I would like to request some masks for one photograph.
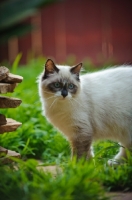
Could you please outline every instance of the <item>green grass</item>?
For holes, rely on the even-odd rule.
[[[36,82],[37,78],[42,71],[43,67],[44,59],[39,59],[30,62],[27,66],[22,67],[18,68],[16,73],[24,77],[23,83],[20,83],[13,93],[8,95],[22,99],[22,103],[17,109],[13,109],[1,110],[6,116],[17,120],[18,121],[22,122],[22,126],[16,131],[12,133],[6,133],[0,136],[0,144],[5,147],[10,149],[15,150],[21,153],[22,157],[33,157],[38,159],[42,159],[46,162],[55,162],[56,159],[58,159],[58,154],[60,159],[64,160],[69,154],[70,150],[68,142],[50,125],[42,115],[41,106],[39,99],[38,92],[38,87]]]
[[[55,178],[50,174],[37,169],[37,163],[33,160],[29,160],[26,162],[18,161],[17,166],[17,170],[7,166],[0,168],[1,179],[0,186],[0,196],[2,200],[6,199],[11,200],[17,199],[32,200],[56,200],[54,199],[61,200],[83,200],[87,199],[94,200],[106,200],[109,199],[105,197],[103,188],[99,185],[101,184],[97,176],[97,171],[93,170],[93,164],[86,164],[82,159],[76,166],[76,162],[71,162],[64,166],[63,173],[58,173]]]
[[[0,177],[2,181],[0,181],[0,196],[2,200],[6,199],[11,200],[17,199],[24,200],[53,200],[57,199],[72,200],[70,199],[79,200],[88,199],[92,200],[105,199],[104,195],[104,191],[131,191],[132,189],[132,165],[132,156],[128,154],[129,160],[125,164],[121,165],[116,168],[110,167],[107,164],[107,160],[115,155],[118,151],[119,145],[109,141],[94,143],[94,148],[96,156],[94,160],[95,164],[92,160],[88,163],[83,161],[83,158],[79,163],[70,160],[70,146],[66,139],[51,125],[50,125],[42,115],[41,106],[39,99],[37,85],[36,81],[38,76],[42,71],[45,60],[42,58],[30,61],[26,66],[23,66],[17,68],[15,63],[11,71],[15,71],[15,73],[24,77],[23,82],[18,85],[14,92],[7,95],[19,98],[22,100],[22,104],[16,109],[1,109],[1,113],[5,113],[6,117],[10,117],[18,121],[22,122],[22,126],[18,128],[18,130],[11,133],[0,134],[0,146],[20,152],[22,159],[16,161],[16,167],[10,166],[11,165],[0,166]],[[49,174],[37,170],[38,162],[35,160],[41,160],[44,165],[57,165],[62,166],[64,172],[60,174],[58,173],[55,179],[51,174]]]

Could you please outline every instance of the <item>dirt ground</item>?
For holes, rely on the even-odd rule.
[[[110,193],[107,195],[111,197],[111,200],[132,200],[132,193],[124,193],[120,192],[116,193],[117,192],[113,193]]]

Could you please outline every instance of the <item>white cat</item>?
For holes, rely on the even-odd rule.
[[[102,140],[107,139],[118,142],[121,144],[120,150],[113,160],[109,161],[109,164],[114,163],[114,159],[120,161],[124,157],[126,158],[125,148],[131,149],[132,145],[132,66],[122,66],[99,71],[100,72],[88,73],[84,75],[80,75],[80,71],[82,67],[82,63],[79,64],[73,67],[56,65],[54,63],[50,58],[46,62],[44,71],[39,78],[39,93],[44,114],[48,120],[66,136],[71,144],[72,150],[72,155],[76,154],[78,159],[79,158],[84,155],[87,159],[93,156],[92,146],[92,142],[98,139]]]

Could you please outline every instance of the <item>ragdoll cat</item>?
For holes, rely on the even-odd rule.
[[[80,71],[82,67],[82,62],[74,67],[55,65],[51,58],[46,61],[44,72],[39,76],[39,93],[44,114],[48,120],[66,136],[71,144],[72,151],[72,155],[76,155],[79,158],[84,155],[87,159],[93,156],[92,146],[92,142],[99,139],[102,140],[107,139],[118,142],[121,144],[120,150],[113,160],[109,161],[109,164],[114,163],[114,160],[120,161],[123,157],[126,158],[125,148],[131,149],[132,145],[132,70],[131,66],[122,66],[99,71],[100,72],[88,73],[84,75],[80,75]]]

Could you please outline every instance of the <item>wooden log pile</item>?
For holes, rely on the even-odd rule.
[[[10,92],[14,92],[14,90],[18,83],[21,83],[23,79],[23,77],[17,75],[11,74],[8,68],[2,66],[1,68],[0,66],[0,93],[3,94]],[[3,114],[0,114],[0,134],[2,134],[6,132],[11,132],[16,130],[21,124],[21,123],[14,120],[10,118],[6,118]],[[4,96],[0,96],[0,108],[14,108],[18,107],[21,103],[22,102],[20,99],[16,98],[12,98]],[[20,154],[14,151],[13,151],[6,149],[5,148],[0,146],[0,160],[2,163],[6,163],[11,162],[10,158],[13,157],[20,157]]]

